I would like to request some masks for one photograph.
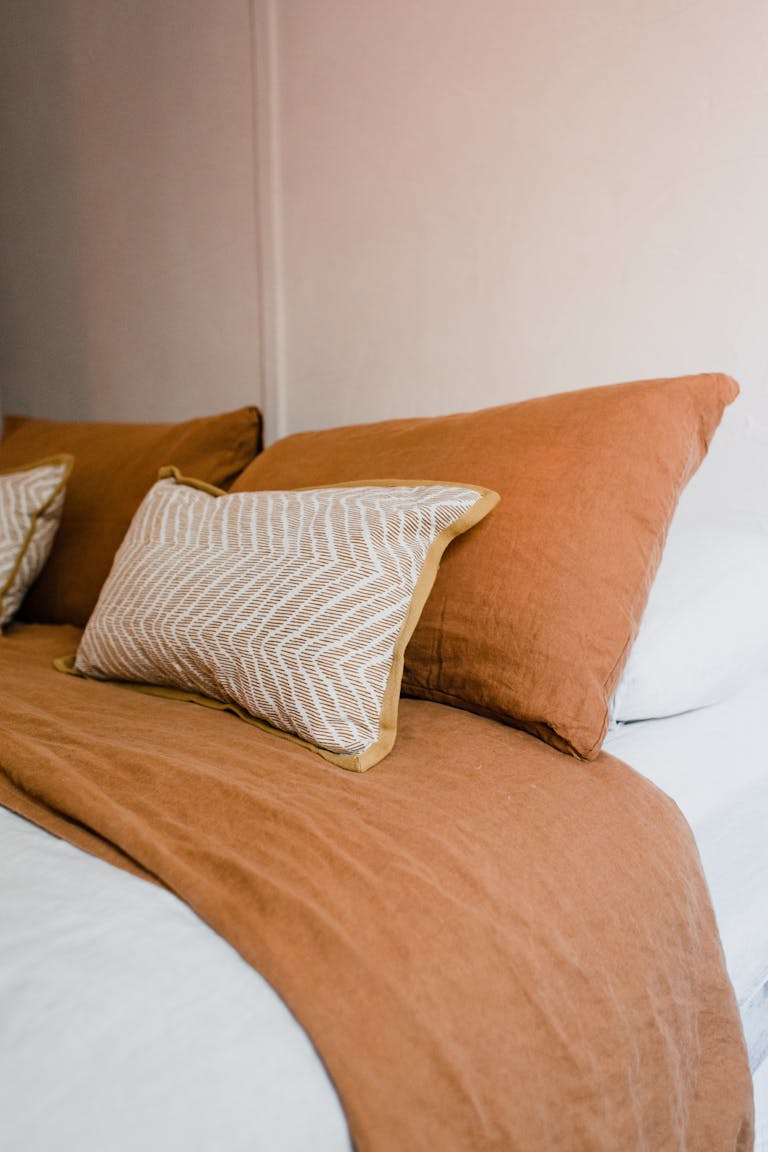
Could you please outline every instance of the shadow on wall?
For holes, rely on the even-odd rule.
[[[0,268],[0,342],[2,353],[0,384],[4,411],[77,418],[87,413],[87,355],[82,276],[82,257],[76,185],[76,149],[68,54],[69,20],[66,6],[41,0],[7,0],[3,7],[4,34],[0,51],[0,151],[3,157],[3,176],[0,185],[0,223],[4,256]]]
[[[172,420],[260,402],[257,280],[254,199],[253,79],[248,5],[185,0],[135,4],[118,0],[11,0],[3,6],[4,46],[2,52],[3,154],[9,161],[0,200],[7,255],[2,281],[4,345],[0,360],[5,409],[69,419]]]

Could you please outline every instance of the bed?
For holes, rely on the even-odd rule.
[[[61,621],[10,624],[0,645],[0,924],[0,1107],[4,1138],[12,1148],[390,1148],[748,1149],[753,1146],[752,1076],[761,1131],[768,1036],[765,811],[767,770],[756,733],[768,696],[763,653],[751,650],[737,690],[723,691],[722,659],[699,691],[720,689],[718,702],[661,719],[627,721],[642,696],[637,661],[630,660],[634,697],[618,680],[644,609],[676,498],[735,391],[726,377],[649,383],[527,407],[517,442],[506,409],[479,417],[465,443],[501,444],[495,476],[476,476],[502,493],[500,508],[450,551],[408,649],[394,747],[370,772],[351,774],[298,741],[215,708],[191,706],[188,693],[134,691],[105,677],[64,676],[64,655],[83,652],[84,590],[73,587]],[[277,445],[234,480],[233,493],[332,483],[339,453],[331,432],[294,447]],[[391,437],[396,464],[380,455],[378,476],[420,476],[426,437],[456,460],[461,446],[449,425],[375,428],[376,444]],[[352,429],[358,447],[345,460],[344,492],[371,468],[371,439]],[[608,414],[608,460],[584,468],[583,443],[594,440],[595,414]],[[573,520],[567,445],[577,445],[578,506],[600,508],[600,519]],[[529,625],[536,593],[562,587],[576,569],[576,586]],[[527,626],[527,664],[495,679],[489,669],[517,652]],[[533,474],[539,517],[522,516],[519,491]],[[605,501],[606,482],[632,457],[630,483]],[[472,604],[473,546],[485,559],[482,596]],[[512,518],[493,579],[486,579],[505,515]],[[553,527],[559,516],[569,528],[568,566]],[[522,539],[543,524],[557,547]],[[513,697],[531,705],[499,724]],[[511,557],[518,598],[504,584]],[[574,674],[576,654],[596,675]],[[483,612],[494,621],[494,637],[482,633]],[[642,627],[663,610],[651,600]],[[593,563],[602,547],[610,575]],[[519,591],[528,566],[536,586]],[[206,500],[227,497],[208,483]]]
[[[342,1150],[350,1147],[347,1126],[335,1090],[305,1032],[265,981],[179,899],[52,836],[5,809],[0,809],[0,899],[3,1044],[0,1056],[0,1102],[7,1147],[38,1152],[51,1147],[205,1149]],[[722,704],[680,717],[622,726],[610,734],[607,747],[667,791],[680,804],[696,833],[747,1038],[756,1089],[756,1148],[768,1149],[768,926],[764,896],[768,882],[768,845],[763,831],[768,820],[768,768],[761,744],[754,739],[755,716],[768,716],[768,676],[762,676]],[[692,783],[691,765],[703,759],[713,772],[703,795]],[[725,754],[741,775],[724,777],[717,770]]]

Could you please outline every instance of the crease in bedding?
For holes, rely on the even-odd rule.
[[[768,1016],[768,972],[749,996],[739,1002],[739,1008],[744,1026],[746,1041],[750,1058],[750,1067],[754,1076],[768,1055],[768,1031],[765,1021]]]
[[[652,1147],[747,1151],[754,1141],[751,1083],[744,1039],[695,843],[677,807],[655,787],[608,754],[586,765],[495,721],[426,701],[403,700],[398,744],[388,760],[368,775],[354,777],[228,715],[57,675],[51,660],[72,650],[76,629],[27,626],[12,629],[0,645],[0,803],[95,854],[158,880],[192,907],[269,982],[308,1032],[339,1093],[357,1150],[561,1148],[579,1152]]]

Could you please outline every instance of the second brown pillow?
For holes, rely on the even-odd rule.
[[[27,596],[21,611],[25,618],[44,623],[86,625],[119,546],[137,508],[156,479],[159,467],[171,464],[218,487],[226,489],[261,448],[261,414],[256,407],[246,407],[234,412],[172,424],[71,423],[15,416],[5,418],[5,437],[0,444],[0,470],[7,470],[32,460],[65,453],[73,455],[75,462],[68,484],[62,521],[49,560]]]

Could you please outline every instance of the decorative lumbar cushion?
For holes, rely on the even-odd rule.
[[[352,482],[367,475],[445,479],[458,475],[498,491],[503,499],[496,513],[450,550],[406,653],[403,692],[477,711],[520,726],[562,749],[588,759],[597,756],[607,727],[610,700],[635,635],[678,496],[703,457],[725,407],[739,392],[735,382],[723,375],[702,375],[583,390],[457,416],[404,420],[293,435],[273,445],[246,469],[231,490],[240,491]]]
[[[234,412],[172,424],[63,423],[56,421],[13,416],[5,417],[4,438],[0,444],[0,471],[64,451],[75,456],[62,522],[48,564],[23,603],[22,616],[38,622],[84,625],[92,611],[115,554],[137,508],[156,479],[159,467],[169,462],[208,482],[225,489],[261,448],[261,418],[258,409],[249,407]]]
[[[73,462],[69,455],[60,455],[13,471],[0,474],[0,628],[4,627],[15,614],[27,589],[40,573],[50,552],[62,515],[66,484]]]
[[[201,695],[203,702],[217,701],[301,740],[341,767],[362,771],[379,761],[393,746],[404,651],[433,582],[441,556],[449,541],[481,520],[499,500],[495,493],[468,485],[388,482],[302,491],[231,495],[186,479],[174,468],[164,469],[133,520],[76,654],[74,671],[92,677],[121,680]]]

